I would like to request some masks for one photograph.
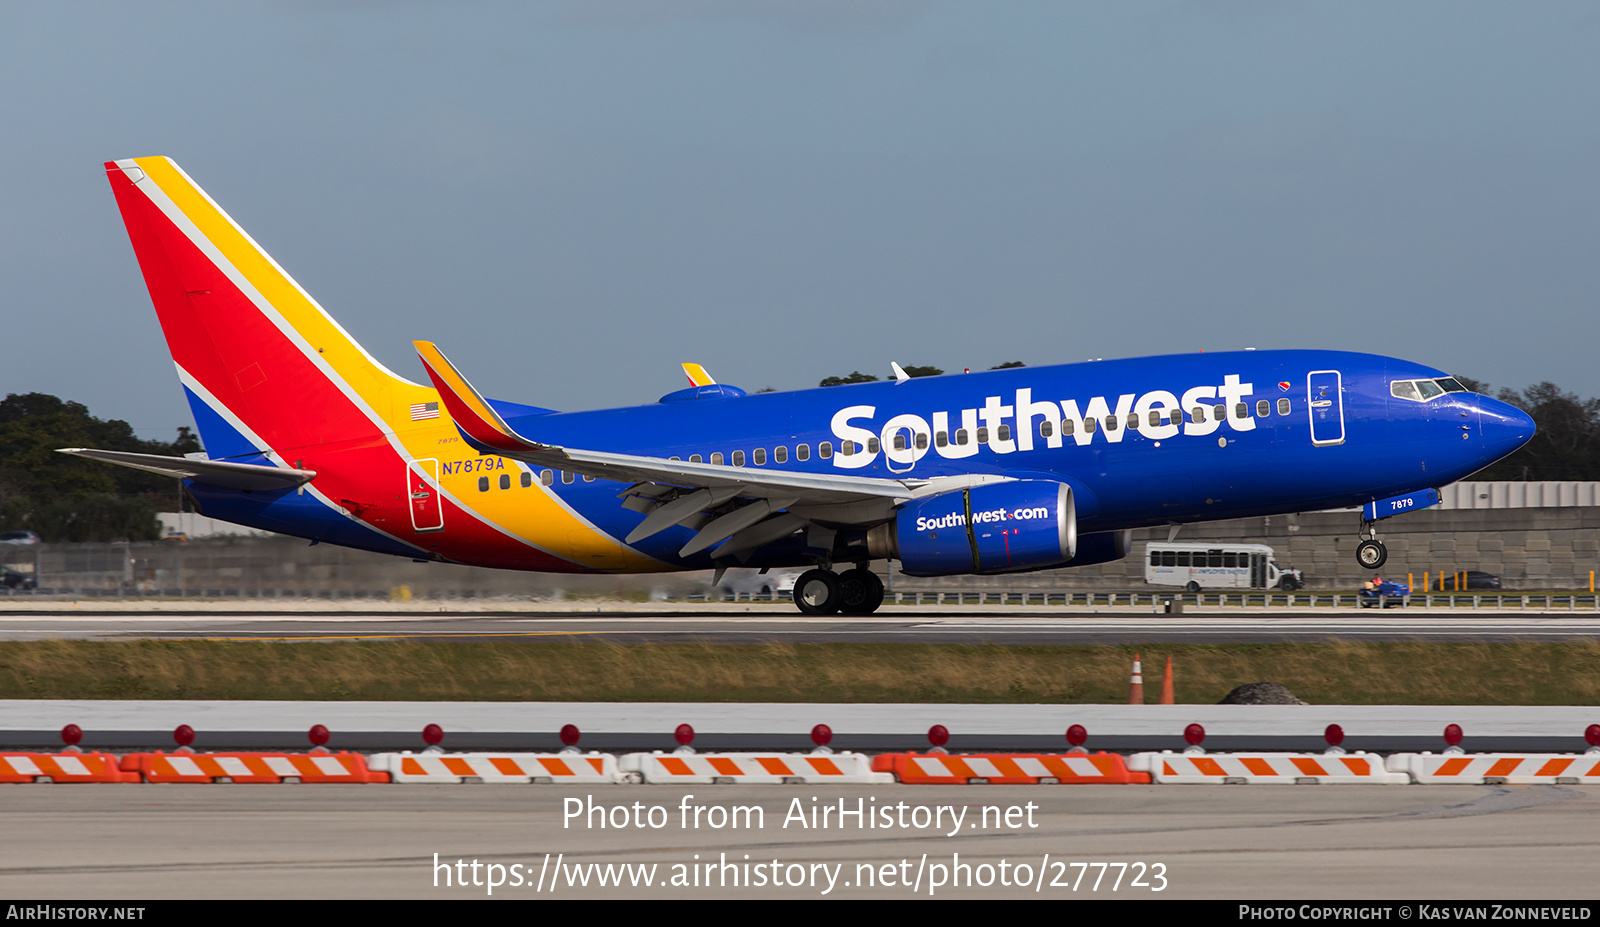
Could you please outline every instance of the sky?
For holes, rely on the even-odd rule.
[[[0,169],[10,185],[0,216],[0,273],[5,352],[0,392],[52,392],[163,440],[191,421],[100,164],[158,153],[175,159],[369,351],[403,376],[425,379],[409,341],[433,339],[487,396],[564,410],[646,403],[685,384],[678,362],[701,361],[721,383],[794,390],[852,369],[888,377],[890,360],[952,370],[1249,347],[1371,350],[1518,389],[1546,379],[1583,396],[1600,396],[1600,2],[1310,2],[1255,0],[959,3],[930,0],[603,0],[495,2],[10,3],[0,35]]]

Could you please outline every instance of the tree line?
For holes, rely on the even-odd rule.
[[[158,539],[161,534],[156,512],[177,510],[180,504],[180,483],[172,478],[57,453],[56,448],[83,447],[174,456],[201,450],[199,441],[189,427],[178,427],[175,441],[141,440],[126,421],[97,419],[83,404],[40,393],[8,394],[0,403],[0,530],[33,530],[46,542],[69,542]]]

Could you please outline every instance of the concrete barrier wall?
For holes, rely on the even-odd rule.
[[[442,599],[493,597],[548,599],[618,596],[640,601],[709,591],[711,572],[611,577],[523,573],[413,561],[276,536],[94,545],[46,545],[0,549],[0,561],[31,574],[37,568],[42,588],[96,595],[413,598]],[[1500,575],[1506,589],[1588,589],[1590,570],[1600,570],[1600,507],[1427,510],[1380,522],[1380,535],[1391,552],[1383,572],[1387,577],[1447,573],[1476,569]],[[1178,540],[1269,544],[1282,567],[1303,569],[1309,590],[1354,589],[1369,576],[1355,563],[1357,513],[1333,512],[1225,521],[1182,528]],[[925,579],[896,575],[890,581],[897,591],[970,589],[1015,590],[1157,590],[1142,583],[1145,543],[1166,540],[1166,527],[1135,531],[1134,554],[1121,563],[1007,576]]]

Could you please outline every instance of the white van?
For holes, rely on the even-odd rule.
[[[1270,546],[1257,544],[1151,543],[1147,544],[1144,579],[1146,583],[1184,587],[1190,593],[1205,589],[1240,588],[1280,588],[1291,592],[1303,586],[1302,571],[1280,569],[1273,559],[1274,551]]]

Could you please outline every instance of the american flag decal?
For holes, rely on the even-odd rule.
[[[410,404],[410,417],[412,421],[416,421],[439,418],[439,402],[434,402]]]

